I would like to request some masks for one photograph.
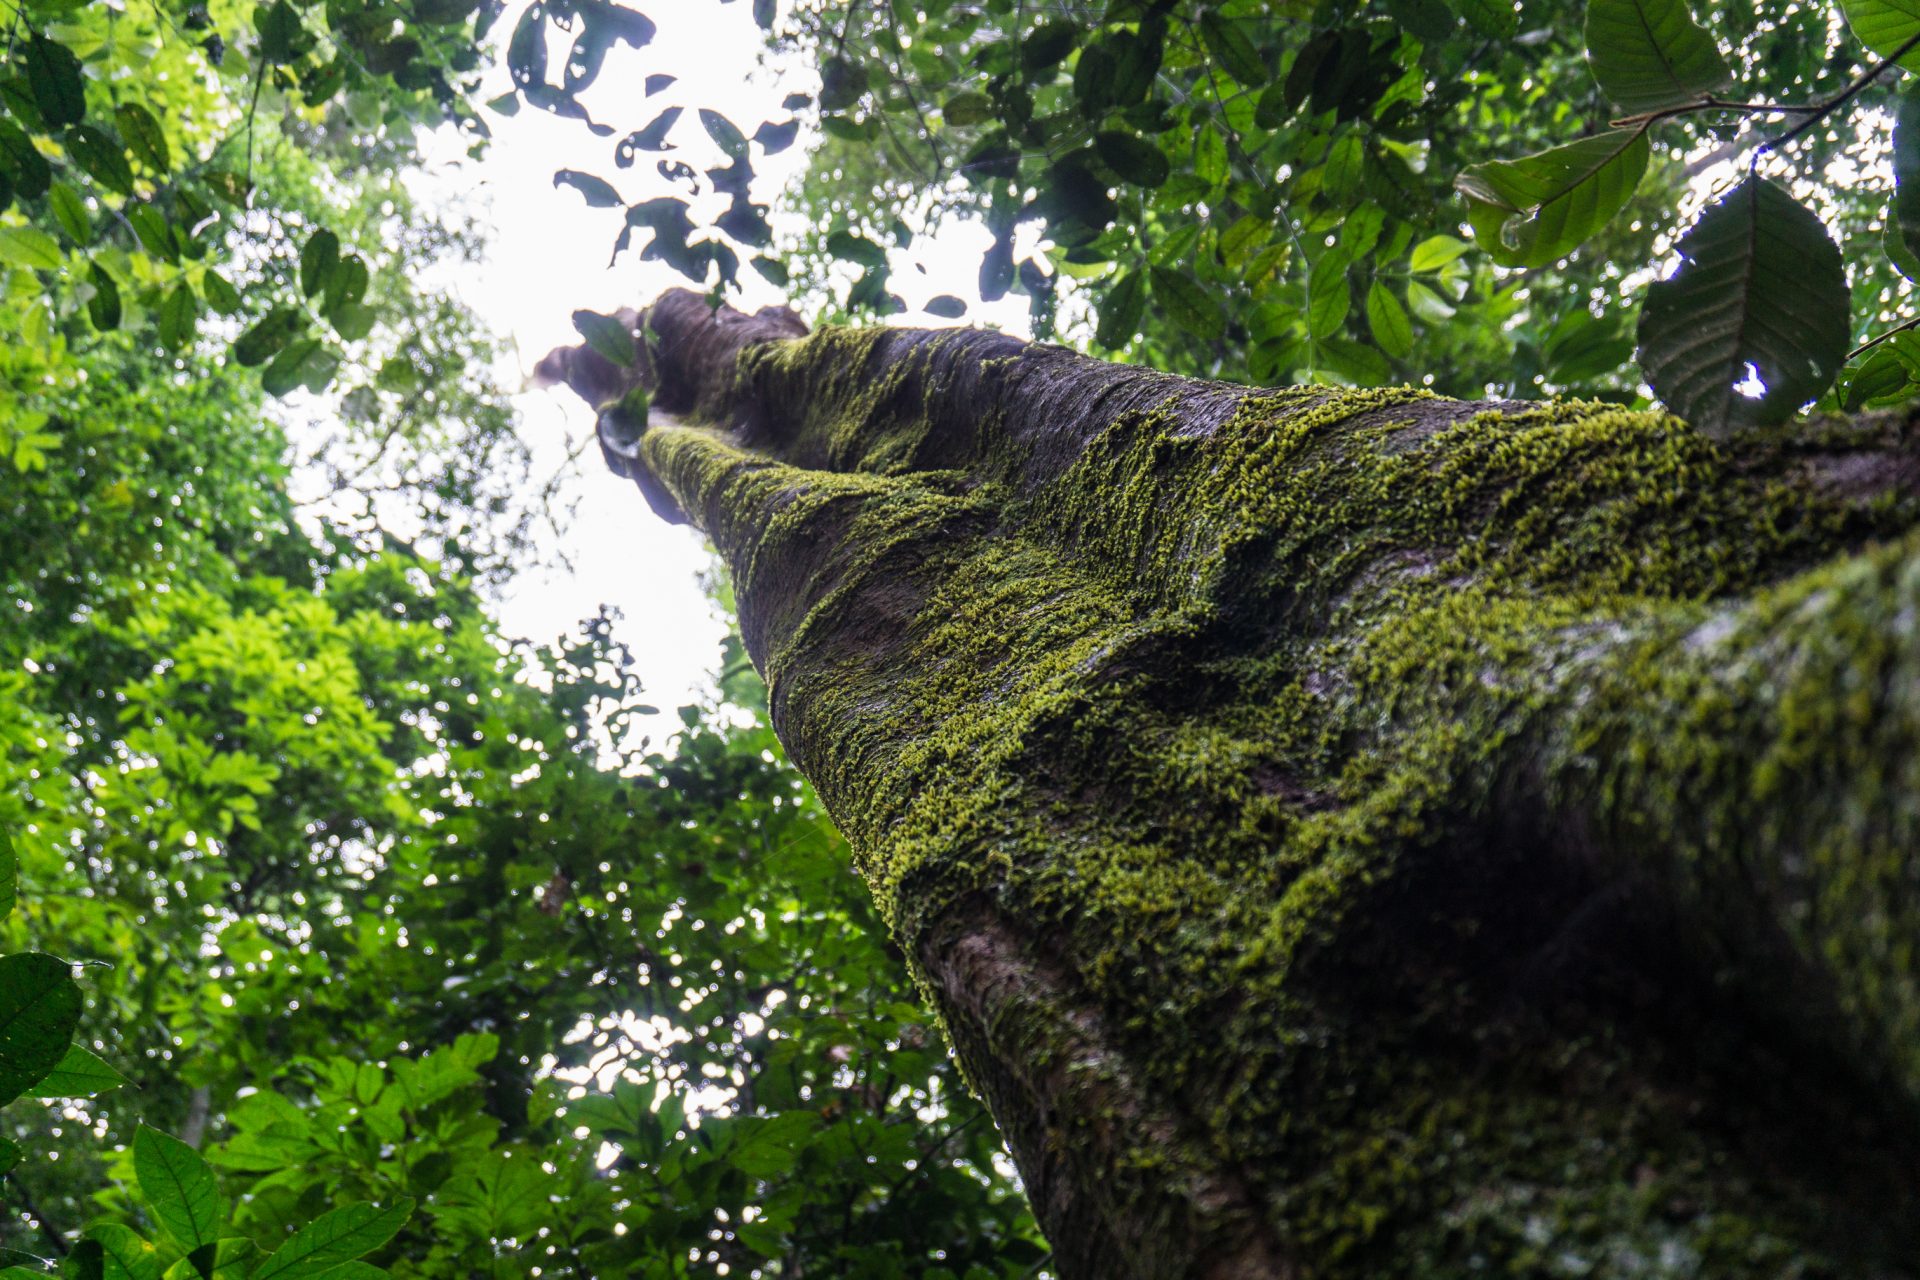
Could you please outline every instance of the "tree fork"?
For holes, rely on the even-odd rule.
[[[1252,389],[1119,366],[981,331],[819,330],[776,308],[749,317],[673,290],[645,313],[634,374],[582,348],[554,353],[542,367],[600,407],[603,451],[661,513],[704,530],[732,569],[748,651],[768,682],[774,727],[841,827],[966,1070],[1001,1124],[1066,1278],[1535,1275],[1912,1276],[1920,1253],[1920,482],[1920,431],[1890,414],[1710,441],[1669,416],[1596,403],[1461,403],[1414,390]],[[646,422],[619,407],[631,380],[653,389]]]

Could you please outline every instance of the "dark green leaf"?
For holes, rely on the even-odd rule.
[[[607,359],[623,367],[632,367],[636,360],[636,338],[626,323],[616,318],[586,310],[576,310],[572,316],[573,325],[589,347]]]
[[[1626,112],[1641,113],[1694,101],[1728,84],[1732,75],[1713,37],[1694,21],[1684,0],[1589,0],[1586,21],[1587,54],[1595,77],[1609,97]]]
[[[126,1084],[126,1079],[91,1051],[78,1044],[72,1044],[52,1071],[29,1089],[29,1096],[44,1098],[80,1098],[91,1097]]]
[[[1217,341],[1225,332],[1225,315],[1217,299],[1189,274],[1155,264],[1150,270],[1153,299],[1179,327],[1206,341]]]
[[[564,169],[554,173],[553,182],[556,188],[563,186],[572,187],[584,197],[589,207],[606,208],[624,205],[624,201],[615,188],[599,177],[578,170]]]
[[[702,125],[713,140],[727,155],[737,158],[747,153],[747,140],[744,134],[722,114],[702,107],[699,114]]]
[[[1046,70],[1056,66],[1071,53],[1081,25],[1065,18],[1042,23],[1022,41],[1020,51],[1021,66],[1028,72]]]
[[[329,229],[319,228],[311,234],[300,255],[299,275],[302,292],[310,298],[325,288],[331,274],[340,261],[340,242],[337,235]]]
[[[1827,388],[1845,361],[1849,336],[1849,288],[1840,253],[1820,219],[1771,182],[1751,178],[1707,210],[1676,246],[1682,262],[1677,273],[1649,287],[1638,332],[1640,361],[1650,384],[1668,407],[1704,432],[1716,434],[1738,425],[1779,423]]]
[[[208,303],[216,313],[225,316],[235,315],[241,309],[241,298],[238,291],[227,278],[216,271],[208,270],[202,280],[202,291]]]
[[[170,149],[163,129],[159,122],[148,109],[137,103],[125,103],[115,108],[115,118],[131,152],[154,172],[164,174],[171,170],[171,158]]]
[[[929,314],[948,319],[956,319],[965,315],[968,307],[963,300],[953,295],[942,294],[930,299],[923,308]]]
[[[180,250],[172,229],[163,213],[152,203],[143,202],[124,207],[123,215],[146,250],[153,255],[171,262],[179,260]]]
[[[63,182],[55,182],[49,191],[49,202],[56,219],[69,238],[83,248],[92,241],[92,226],[84,198],[70,186]]]
[[[291,343],[268,364],[262,375],[262,387],[271,395],[282,398],[301,386],[316,393],[324,391],[330,383],[340,363],[340,355],[317,338],[302,338]]]
[[[1146,139],[1117,130],[1105,130],[1096,135],[1095,146],[1102,160],[1120,177],[1126,181],[1145,188],[1157,188],[1165,183],[1170,173],[1169,161],[1160,147]]]
[[[1518,31],[1519,15],[1516,0],[1451,0],[1457,11],[1480,35],[1496,39],[1511,38]]]
[[[225,1207],[213,1173],[199,1153],[185,1143],[143,1124],[136,1132],[133,1144],[135,1174],[142,1194],[158,1221],[181,1245],[191,1250],[213,1243],[224,1220]]]
[[[799,120],[793,119],[781,123],[763,122],[758,128],[753,136],[753,141],[761,146],[764,152],[769,155],[781,153],[790,147],[796,138],[799,128]]]
[[[1109,349],[1117,349],[1131,342],[1137,333],[1146,303],[1146,276],[1138,271],[1130,271],[1118,280],[1101,301],[1095,337],[1098,344]]]
[[[36,199],[48,191],[52,172],[50,163],[40,154],[27,134],[9,120],[0,116],[0,169],[10,176],[15,193],[22,199]]]
[[[942,110],[946,123],[956,126],[967,126],[981,123],[993,118],[993,107],[990,99],[983,93],[967,91],[950,96],[943,105]]]
[[[285,347],[301,326],[301,315],[295,308],[282,306],[272,311],[246,331],[234,344],[232,351],[237,362],[245,367],[259,366]]]
[[[1512,161],[1496,161],[1467,168],[1455,182],[1469,204],[1469,218],[1477,242],[1502,265],[1532,267],[1548,265],[1572,251],[1613,218],[1632,195],[1646,169],[1651,152],[1643,128],[1607,131],[1568,145]]]
[[[871,268],[885,268],[887,262],[886,253],[883,247],[864,237],[842,230],[836,230],[827,237],[825,247],[833,256]]]
[[[413,1201],[405,1198],[384,1211],[369,1203],[359,1203],[326,1214],[296,1232],[254,1271],[250,1280],[312,1280],[381,1246],[391,1239],[412,1215]]]
[[[785,264],[776,259],[764,256],[757,256],[750,260],[753,268],[764,278],[777,287],[786,288],[790,279],[790,274]]]
[[[261,40],[260,48],[262,57],[271,64],[286,64],[303,55],[313,45],[314,37],[304,29],[299,15],[286,0],[275,1],[256,13],[254,21]]]
[[[683,111],[681,107],[676,106],[668,108],[642,129],[629,135],[616,150],[616,164],[622,167],[629,167],[633,162],[633,153],[637,150],[656,152],[673,149],[666,141],[667,135]]]
[[[25,42],[24,61],[28,82],[41,116],[49,128],[55,129],[80,123],[86,116],[85,85],[79,59],[63,45],[36,32]]]
[[[860,62],[838,55],[828,59],[821,68],[822,86],[819,98],[821,109],[826,112],[838,112],[857,103],[867,90],[869,83],[867,66]]]
[[[756,22],[763,30],[771,30],[775,21],[776,11],[776,0],[753,0],[753,15]]]
[[[71,976],[71,967],[63,960],[35,952],[0,957],[0,1104],[13,1100],[59,1065],[71,1041],[81,1010],[81,993]]]
[[[184,346],[192,336],[198,312],[198,301],[193,291],[183,279],[169,291],[159,308],[157,321],[160,340],[168,349],[176,350]]]
[[[102,332],[109,332],[118,328],[122,318],[122,302],[116,282],[97,262],[90,266],[89,281],[93,291],[87,303],[90,320],[96,329]]]
[[[1223,18],[1217,11],[1208,10],[1199,18],[1199,27],[1202,38],[1212,58],[1243,86],[1253,88],[1264,85],[1267,79],[1267,71],[1264,61],[1239,22]]]
[[[64,144],[73,161],[104,187],[120,195],[131,195],[134,185],[134,176],[124,149],[117,138],[105,130],[92,125],[73,126],[64,136]]]

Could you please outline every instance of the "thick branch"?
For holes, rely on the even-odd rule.
[[[702,527],[727,558],[782,741],[825,798],[1019,1161],[1068,1278],[1632,1274],[1643,1265],[1716,1276],[1901,1275],[1916,1251],[1915,1104],[1920,1101],[1920,868],[1920,538],[1914,534],[1920,441],[1906,420],[1883,416],[1712,443],[1667,416],[1602,405],[1462,404],[1413,391],[1255,390],[1123,368],[981,332],[825,331],[808,336],[787,312],[712,317],[695,294],[670,293],[653,306],[645,367],[660,389],[647,429],[615,422],[614,451],[660,508]]]

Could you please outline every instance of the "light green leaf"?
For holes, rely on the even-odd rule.
[[[49,202],[56,220],[69,237],[77,244],[84,246],[91,242],[92,236],[91,220],[83,198],[73,187],[63,182],[54,182],[50,188]]]
[[[198,1152],[185,1143],[143,1124],[137,1131],[133,1142],[135,1172],[141,1192],[163,1227],[186,1248],[194,1250],[214,1243],[225,1218],[225,1208],[213,1172]]]
[[[1695,101],[1731,82],[1731,72],[1714,38],[1694,21],[1684,0],[1590,0],[1587,10],[1586,36],[1590,66],[1603,91],[1619,106],[1629,113],[1643,113]]]
[[[61,265],[63,255],[57,242],[50,236],[36,228],[22,226],[18,227],[0,227],[0,263],[38,270],[53,270]]]
[[[1855,35],[1868,49],[1882,56],[1889,56],[1908,42],[1920,36],[1920,0],[1843,0],[1842,8]],[[1920,49],[1904,55],[1900,65],[1910,71],[1920,72]]]
[[[1414,247],[1409,259],[1409,270],[1416,273],[1427,273],[1436,271],[1459,258],[1471,247],[1469,243],[1450,235],[1441,234],[1427,238]]]
[[[66,961],[40,953],[24,953],[0,957],[0,1104],[13,1100],[56,1068],[65,1054],[81,1012],[82,996]]]
[[[127,1080],[102,1059],[79,1044],[72,1044],[51,1072],[29,1089],[30,1096],[45,1098],[73,1098],[90,1097],[126,1084]]]
[[[1849,340],[1849,289],[1840,253],[1820,219],[1771,182],[1751,178],[1706,211],[1676,246],[1683,261],[1678,273],[1649,287],[1638,331],[1640,363],[1652,387],[1668,407],[1704,432],[1719,433],[1738,425],[1779,423],[1827,388],[1844,362]]]
[[[1496,161],[1471,167],[1461,173],[1454,184],[1467,199],[1475,240],[1502,265],[1517,267],[1545,266],[1564,256],[1594,234],[1628,202],[1644,173],[1652,153],[1644,129],[1611,130],[1567,145],[1512,161]]]
[[[162,1271],[160,1254],[153,1244],[128,1227],[115,1223],[101,1223],[89,1228],[87,1235],[102,1247],[104,1257],[103,1280],[159,1280]]]
[[[328,1213],[296,1232],[253,1273],[252,1280],[310,1280],[386,1244],[409,1219],[415,1202],[405,1198],[385,1211],[369,1203],[360,1203]]]
[[[1386,354],[1397,359],[1404,359],[1411,353],[1413,345],[1413,331],[1410,319],[1405,308],[1384,283],[1377,280],[1372,284],[1367,297],[1366,310],[1369,325],[1376,344]]]

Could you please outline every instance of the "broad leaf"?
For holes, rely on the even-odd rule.
[[[1910,88],[1899,99],[1892,139],[1891,161],[1895,185],[1887,228],[1888,247],[1904,252],[1893,252],[1895,264],[1910,280],[1920,274],[1916,267],[1920,262],[1920,88]]]
[[[1737,425],[1779,423],[1825,389],[1844,363],[1849,337],[1849,289],[1840,253],[1819,219],[1775,184],[1751,178],[1705,212],[1676,246],[1683,263],[1676,274],[1649,287],[1638,331],[1640,362],[1650,384],[1668,407],[1704,432],[1719,433]]]
[[[302,251],[299,266],[299,274],[302,291],[306,296],[311,297],[322,290],[340,259],[340,241],[335,233],[324,227],[312,233]]]
[[[39,952],[0,957],[0,1105],[17,1097],[51,1072],[61,1061],[71,1041],[82,1007],[82,996],[66,961]]]
[[[562,169],[554,173],[553,182],[555,187],[568,186],[579,192],[590,207],[603,208],[620,206],[625,203],[615,188],[601,178],[578,170]]]
[[[140,1190],[161,1225],[189,1251],[213,1245],[225,1218],[225,1207],[211,1169],[197,1151],[185,1143],[143,1124],[136,1132],[133,1145],[135,1171]]]
[[[36,228],[23,226],[19,227],[0,227],[0,264],[40,270],[51,270],[59,267],[64,256],[57,242],[50,236]]]
[[[162,1272],[160,1255],[156,1247],[127,1226],[115,1223],[101,1223],[89,1228],[87,1235],[103,1247],[103,1280],[158,1280]]]
[[[586,310],[576,310],[571,317],[574,326],[590,348],[607,359],[623,367],[632,367],[635,362],[635,338],[627,324],[613,317]]]
[[[1156,265],[1150,269],[1153,298],[1175,323],[1195,336],[1207,341],[1216,341],[1224,334],[1226,318],[1219,302],[1197,281],[1188,273]]]
[[[35,33],[25,42],[24,59],[28,83],[41,115],[49,127],[58,128],[79,123],[86,115],[85,88],[80,62],[73,52],[60,43]]]
[[[126,1084],[127,1080],[112,1067],[89,1050],[78,1044],[71,1044],[52,1071],[29,1089],[30,1096],[44,1098],[78,1098],[91,1097]]]
[[[1146,278],[1140,271],[1131,271],[1121,278],[1106,294],[1100,303],[1095,337],[1097,343],[1106,348],[1119,348],[1131,342],[1137,333],[1146,302]]]
[[[1622,109],[1635,114],[1693,102],[1729,83],[1732,74],[1714,38],[1694,21],[1684,0],[1590,0],[1587,10],[1586,33],[1589,63],[1604,92]]]
[[[1368,322],[1376,345],[1388,355],[1403,360],[1411,353],[1413,346],[1413,332],[1410,317],[1398,299],[1383,282],[1376,280],[1370,287],[1366,304]]]
[[[1882,56],[1890,56],[1908,42],[1920,36],[1920,0],[1842,0],[1842,8],[1855,35],[1867,48]],[[1920,72],[1920,48],[1904,55],[1900,64],[1908,70]]]
[[[326,1214],[296,1232],[252,1274],[251,1280],[312,1280],[383,1245],[397,1233],[411,1215],[414,1201],[406,1198],[384,1211],[369,1203],[359,1203]]]
[[[1502,265],[1517,267],[1545,266],[1566,255],[1605,225],[1631,197],[1645,171],[1651,154],[1644,128],[1613,130],[1516,160],[1491,162],[1467,168],[1456,180],[1456,187],[1467,199],[1475,240]]]

